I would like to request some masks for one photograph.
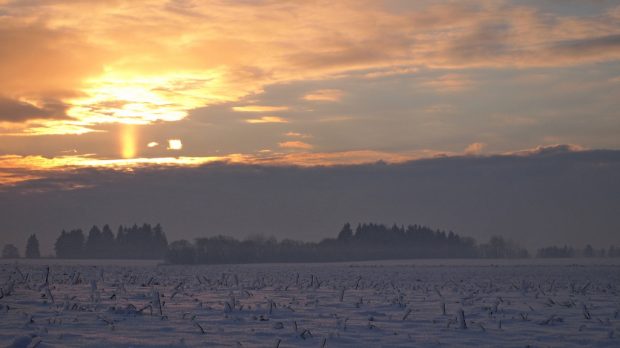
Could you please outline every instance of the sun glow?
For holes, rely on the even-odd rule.
[[[84,80],[78,96],[62,100],[68,107],[66,111],[67,119],[59,120],[33,120],[27,122],[19,128],[5,134],[29,136],[36,135],[81,134],[103,131],[96,127],[103,124],[122,124],[145,125],[163,121],[168,122],[180,121],[187,117],[189,111],[203,106],[234,101],[249,92],[242,89],[232,89],[225,82],[225,72],[216,68],[196,71],[181,71],[152,74],[122,70],[108,66],[100,76]],[[8,128],[3,123],[2,128]]]
[[[172,72],[153,75],[117,70],[107,67],[101,76],[85,80],[79,97],[63,101],[69,106],[66,113],[71,119],[63,122],[77,129],[66,129],[72,134],[96,131],[93,127],[97,125],[115,123],[122,124],[145,125],[161,121],[168,122],[179,121],[187,117],[189,111],[204,106],[235,100],[248,92],[242,91],[232,93],[224,83],[224,72],[217,69],[194,71]],[[42,126],[37,129],[37,134],[45,134],[48,122],[42,122]],[[56,127],[53,134],[62,134],[62,130]]]
[[[135,157],[137,153],[137,138],[135,126],[130,124],[127,124],[122,126],[120,134],[121,156],[126,159]]]
[[[159,121],[178,121],[186,117],[189,110],[214,102],[219,98],[215,90],[219,76],[215,71],[194,73],[178,73],[154,76],[133,75],[125,73],[118,73],[109,71],[100,77],[87,81],[88,88],[84,90],[86,97],[69,101],[72,106],[67,112],[68,115],[88,124],[113,123],[136,124],[147,124]]]

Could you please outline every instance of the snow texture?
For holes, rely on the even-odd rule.
[[[620,346],[620,264],[574,260],[536,264],[543,261],[505,262],[442,260],[306,264],[274,264],[195,266],[173,266],[131,261],[100,262],[49,260],[0,262],[0,346],[21,347],[249,347],[432,347],[440,346],[505,347],[616,347]]]

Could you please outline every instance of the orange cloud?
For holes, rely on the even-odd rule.
[[[587,148],[577,144],[554,144],[552,145],[541,145],[534,148],[522,150],[507,152],[504,154],[507,155],[528,156],[532,155],[548,153],[573,152],[577,152],[587,150]]]
[[[382,161],[388,163],[399,163],[417,159],[432,157],[444,154],[439,152],[423,150],[417,152],[405,153],[396,153],[368,150],[359,150],[355,151],[348,151],[324,153],[310,152],[300,152],[254,159],[252,163],[271,165],[286,165],[309,166],[351,165],[377,162]]]
[[[287,149],[292,149],[309,150],[313,148],[314,147],[310,144],[304,142],[298,141],[284,141],[286,142],[281,142],[277,145],[282,148]]]
[[[238,106],[232,107],[233,110],[239,112],[254,112],[252,113],[268,112],[287,111],[289,108],[286,106],[275,106],[253,105],[248,105],[246,106]]]
[[[470,144],[465,148],[464,153],[467,155],[479,155],[486,146],[486,144],[478,142],[477,142]]]
[[[288,132],[284,134],[285,136],[290,137],[304,138],[308,138],[312,137],[311,135],[307,134],[305,134],[297,132]]]
[[[332,102],[336,102],[341,100],[344,95],[344,91],[337,89],[320,89],[322,90],[317,90],[309,93],[303,96],[303,99],[309,101]]]
[[[276,123],[285,123],[289,122],[285,119],[277,116],[263,116],[263,117],[251,119],[246,119],[245,122],[252,124]]]

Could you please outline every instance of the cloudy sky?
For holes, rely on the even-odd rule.
[[[572,150],[620,149],[620,5],[617,1],[537,0],[457,1],[356,1],[197,1],[187,0],[153,1],[0,0],[0,191],[11,189],[79,168],[110,169],[130,172],[138,168],[196,167],[209,163],[316,166],[374,163],[379,160],[390,163],[443,156],[485,156],[511,154],[563,144]]]
[[[411,159],[443,153],[500,153],[553,144],[573,144],[588,148],[619,148],[620,43],[620,4],[615,1],[256,1],[106,1],[0,0],[0,164],[4,167],[110,163],[97,160],[194,163],[221,158],[237,161],[263,160],[302,163],[329,163]]]

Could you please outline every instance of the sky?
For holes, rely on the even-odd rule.
[[[620,3],[616,1],[539,0],[455,1],[360,0],[350,1],[232,1],[0,0],[0,191],[25,192],[35,181],[53,179],[60,173],[84,173],[83,169],[135,172],[143,168],[173,171],[212,164],[315,167],[370,164],[380,161],[391,164],[442,157],[470,157],[508,155],[561,145],[576,151],[620,149]],[[80,189],[73,185],[53,190]]]

